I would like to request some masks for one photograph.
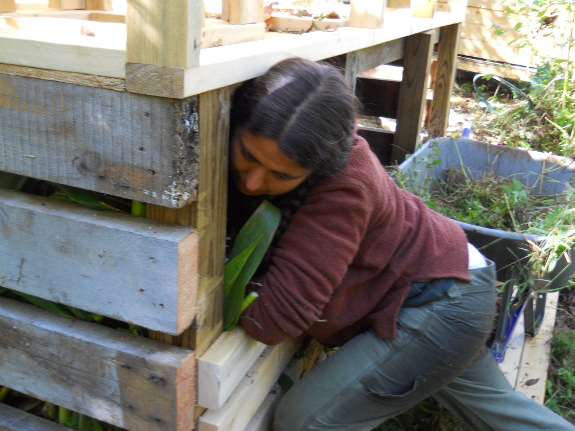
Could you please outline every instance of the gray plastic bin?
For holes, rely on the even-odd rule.
[[[408,184],[412,187],[431,187],[440,180],[445,179],[445,171],[451,168],[466,166],[468,174],[478,178],[487,175],[508,178],[516,178],[524,185],[531,189],[532,193],[550,195],[562,193],[568,183],[575,186],[575,160],[553,155],[464,139],[438,138],[427,142],[409,158],[399,166],[399,170],[407,174]],[[523,298],[512,297],[512,285],[531,281],[531,272],[528,266],[529,246],[526,239],[540,243],[542,237],[488,228],[456,221],[465,230],[469,241],[477,247],[487,257],[496,263],[499,281],[514,280],[516,283],[506,283],[501,310],[511,310],[510,312],[500,313],[491,347],[497,360],[502,361],[509,337],[521,312],[524,312],[526,334],[536,335],[544,315],[545,301],[545,292],[538,293],[536,298],[531,297]],[[567,285],[571,276],[575,271],[575,253],[570,249],[570,262],[563,257],[546,279],[553,281],[547,285],[546,290],[558,289]]]

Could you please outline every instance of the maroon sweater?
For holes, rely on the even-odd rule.
[[[453,221],[427,208],[421,199],[397,187],[363,139],[357,136],[348,165],[334,175],[326,178],[310,190],[309,195],[293,216],[288,227],[273,250],[271,264],[265,274],[254,281],[261,284],[257,289],[259,297],[245,312],[240,322],[250,336],[266,344],[276,344],[287,338],[307,333],[325,345],[334,346],[341,345],[359,333],[372,327],[381,338],[394,338],[396,333],[396,318],[413,282],[439,278],[457,278],[469,282],[468,269],[467,241],[463,230]]]

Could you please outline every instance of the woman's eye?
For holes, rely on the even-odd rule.
[[[276,177],[282,181],[289,181],[293,179],[294,178],[286,174],[282,174],[282,173],[277,172],[275,173],[274,173]]]
[[[251,154],[243,149],[242,150],[242,156],[247,160],[251,162],[255,162],[257,160]]]

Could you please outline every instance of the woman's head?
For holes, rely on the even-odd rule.
[[[248,194],[281,194],[293,189],[310,176],[321,177],[334,172],[346,165],[351,150],[355,119],[356,102],[353,94],[345,82],[340,71],[330,65],[297,58],[279,62],[263,75],[245,83],[235,92],[232,111],[232,126],[234,131],[232,151],[234,170],[242,168],[241,164],[255,158],[255,164],[262,162],[261,158],[270,151],[270,157],[284,169],[287,165],[288,171],[275,169],[277,165],[268,166],[269,176],[277,179],[271,187],[254,188],[258,193],[248,190]],[[289,165],[288,160],[294,161],[296,166]],[[281,158],[282,154],[286,156],[287,161]]]

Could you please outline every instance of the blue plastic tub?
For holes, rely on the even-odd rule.
[[[461,168],[462,164],[466,167],[467,174],[477,178],[489,175],[506,178],[516,178],[534,193],[548,195],[563,193],[567,184],[575,185],[575,162],[571,159],[543,153],[463,139],[437,138],[427,142],[410,157],[399,166],[399,170],[407,174],[407,180],[410,187],[433,187],[437,182],[445,179],[445,172],[451,168]],[[541,241],[542,237],[488,228],[457,221],[467,234],[468,240],[478,248],[487,257],[496,263],[498,280],[505,283],[501,308],[491,348],[495,357],[499,362],[503,359],[509,338],[522,312],[524,312],[526,334],[535,335],[538,330],[544,315],[545,301],[545,292],[537,293],[536,299],[531,296],[519,298],[513,294],[513,286],[524,282],[533,283],[528,262],[530,250],[527,240],[537,243]],[[563,258],[545,278],[552,281],[545,286],[546,291],[559,289],[567,285],[571,276],[575,271],[574,252],[570,249],[570,261]]]

